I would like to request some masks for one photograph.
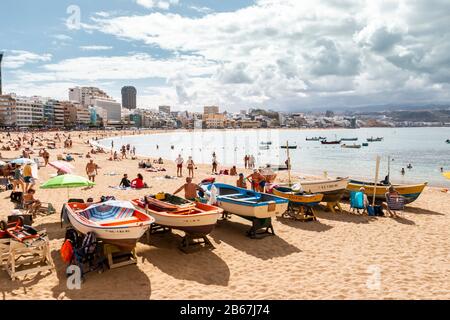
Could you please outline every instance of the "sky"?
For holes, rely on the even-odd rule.
[[[159,105],[171,105],[177,110],[201,111],[203,105],[219,105],[221,110],[234,111],[259,107],[281,111],[370,105],[450,102],[450,0],[381,0],[373,1],[351,0],[83,0],[39,0],[2,0],[0,7],[0,50],[6,52],[3,64],[3,91],[24,95],[37,95],[68,100],[68,88],[75,86],[98,86],[120,102],[120,88],[127,85],[136,86],[138,93],[138,107],[155,108]]]

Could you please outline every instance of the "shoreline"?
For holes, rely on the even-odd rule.
[[[128,135],[111,136],[98,141],[94,141],[98,147],[111,151],[111,147],[106,147],[99,144],[102,140],[113,139],[124,139],[139,136],[147,136],[157,134],[167,134],[179,132],[206,132],[241,131],[268,130],[261,128],[256,129],[194,129],[190,130],[186,129],[166,130],[152,130],[148,133],[143,133]],[[372,184],[374,180],[373,173],[366,175],[352,175],[344,173],[334,175],[330,175],[328,170],[324,171],[320,174],[316,172],[295,170],[291,170],[291,175],[301,180],[307,177],[307,178],[315,180],[325,179],[325,172],[327,172],[327,178],[342,177],[347,177],[354,180],[371,182]],[[414,181],[408,181],[405,183],[394,183],[392,184],[413,185],[421,184],[426,182],[428,187],[432,187],[440,189],[447,189],[448,187],[431,182],[425,181],[420,182]],[[140,154],[136,154],[136,157],[141,158],[146,158],[155,159],[155,157],[151,155]],[[283,128],[281,129],[294,130],[311,130],[308,128],[298,129],[296,128]],[[222,165],[224,167],[230,167],[236,164],[227,163]],[[249,170],[236,165],[236,169],[243,171]],[[209,163],[197,163],[197,165],[211,166]],[[327,131],[337,129],[331,128],[322,128],[321,130]],[[174,160],[163,158],[164,161],[174,163]],[[379,180],[378,182],[382,180],[385,174],[380,173]],[[343,130],[356,130],[354,129],[340,128]],[[119,149],[112,149],[115,151],[119,151]],[[288,171],[278,171],[282,173]],[[268,129],[271,130],[279,130],[277,129]]]

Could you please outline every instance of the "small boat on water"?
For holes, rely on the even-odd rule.
[[[297,145],[293,145],[285,146],[287,145],[282,145],[281,148],[284,149],[297,149]]]
[[[306,137],[306,141],[319,141],[327,138],[324,137],[314,137],[310,138]]]
[[[270,146],[268,145],[260,145],[259,148],[259,150],[269,150],[270,148]]]
[[[328,145],[335,144],[340,144],[341,142],[341,140],[337,140],[333,141],[322,140],[321,143],[322,144]]]
[[[289,201],[280,197],[264,193],[255,192],[250,190],[244,189],[221,183],[206,184],[202,186],[206,193],[210,198],[212,186],[214,186],[217,190],[216,201],[217,199],[217,205],[225,211],[229,213],[248,218],[271,218],[286,211]]]
[[[446,142],[448,144],[450,144],[450,139],[447,139]]]
[[[92,204],[82,203],[69,203],[65,204],[64,208],[68,218],[73,227],[79,232],[83,234],[94,232],[97,237],[107,243],[109,243],[125,250],[131,250],[135,247],[137,242],[150,227],[155,222],[154,218],[138,210],[128,201],[121,201],[112,200],[101,203]]]
[[[213,230],[219,218],[222,214],[223,210],[217,207],[203,203],[195,202],[195,203],[168,193],[159,193],[161,194],[147,196],[144,198],[136,199],[132,201],[134,205],[147,210],[146,212],[155,219],[155,223],[161,226],[181,230],[191,235],[200,236],[205,236]]]
[[[356,138],[341,138],[341,141],[357,141],[358,140],[357,136]]]
[[[367,142],[379,142],[383,141],[383,137],[379,137],[375,138],[371,137],[372,138],[367,138]]]
[[[266,141],[268,142],[260,142],[261,145],[270,145],[273,143],[270,141]]]
[[[369,143],[362,143],[362,146],[365,147],[369,146]]]
[[[346,144],[342,144],[341,147],[344,148],[352,148],[357,149],[361,148],[361,145],[359,144],[348,145]]]
[[[406,201],[405,202],[406,204],[411,203],[417,199],[427,185],[427,181],[425,183],[413,185],[409,185],[393,184],[394,187],[400,195],[404,197]],[[349,196],[350,192],[355,191],[359,191],[360,187],[365,187],[365,192],[369,198],[373,198],[374,188],[374,183],[354,180],[350,180],[347,187],[346,192],[346,196]],[[375,192],[376,192],[376,199],[379,200],[385,201],[385,194],[389,185],[377,184]]]

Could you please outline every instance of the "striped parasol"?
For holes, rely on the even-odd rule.
[[[135,209],[132,203],[128,201],[109,200],[105,202],[97,204],[93,204],[85,210],[80,213],[81,214],[88,219],[92,221],[100,221],[116,219],[127,218],[131,217],[135,211]]]

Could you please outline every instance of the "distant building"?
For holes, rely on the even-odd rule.
[[[69,89],[69,100],[73,102],[77,102],[86,107],[93,104],[94,100],[99,100],[97,99],[115,101],[110,97],[103,91],[98,88],[94,87],[76,87]]]
[[[132,110],[132,109],[136,109],[136,101],[137,91],[135,87],[131,86],[126,86],[121,89],[122,101],[122,107],[125,108]]]
[[[219,112],[219,107],[217,106],[205,106],[204,108],[204,112],[205,116],[207,114],[218,114]]]
[[[16,101],[14,97],[10,95],[0,95],[0,126],[5,127],[11,127],[16,125]]]
[[[207,129],[218,129],[225,128],[225,123],[226,121],[225,116],[226,115],[217,113],[218,114],[209,113],[208,115],[208,113],[204,115],[203,120]]]
[[[44,105],[42,101],[39,97],[16,97],[16,126],[21,127],[27,127],[43,125],[44,115]]]
[[[164,113],[169,115],[171,112],[171,107],[169,106],[159,106],[159,111],[160,113]]]
[[[108,122],[120,123],[122,119],[121,112],[121,104],[114,101],[115,100],[94,99],[92,104],[93,106],[98,107],[102,109],[106,112],[107,116]]]

